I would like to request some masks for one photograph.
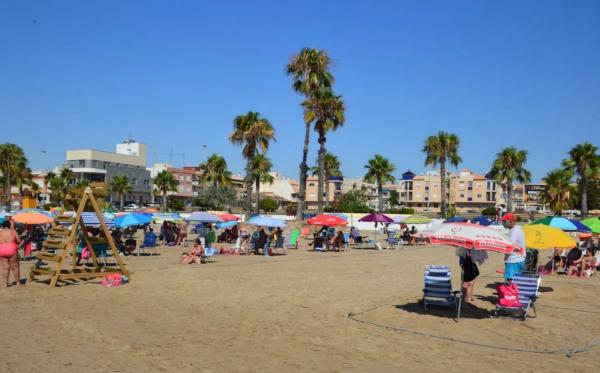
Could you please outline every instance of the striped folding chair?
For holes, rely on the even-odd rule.
[[[516,311],[522,314],[520,319],[525,320],[528,316],[529,311],[531,308],[536,316],[537,314],[535,307],[535,303],[539,295],[539,290],[541,279],[539,275],[522,275],[514,277],[512,281],[517,285],[519,292],[520,307],[507,307],[496,304],[495,316],[498,317],[500,311],[504,310],[513,313]]]
[[[423,290],[423,305],[425,310],[428,310],[428,307],[432,305],[437,306],[450,307],[454,308],[457,313],[457,318],[460,301],[460,297],[457,295],[461,292],[456,291],[452,291],[452,275],[450,270],[447,266],[437,265],[429,265],[425,267],[424,280],[425,286]]]
[[[396,250],[400,249],[400,242],[398,239],[397,235],[397,231],[393,230],[388,230],[387,233],[387,240],[386,240],[389,246],[389,248],[395,248]]]

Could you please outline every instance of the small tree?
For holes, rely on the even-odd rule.
[[[194,201],[194,205],[199,207],[204,210],[226,210],[230,208],[235,207],[239,204],[236,191],[230,187],[209,187],[203,189],[199,192],[198,196]]]
[[[170,191],[175,191],[177,188],[178,182],[170,172],[166,171],[162,171],[154,178],[154,184],[157,189],[162,193],[163,199],[163,207],[166,212],[167,209],[167,193]]]
[[[399,192],[396,190],[390,190],[389,193],[389,200],[390,208],[394,208],[396,206],[400,205],[399,196]]]
[[[261,209],[266,212],[272,212],[278,209],[278,202],[273,199],[269,198],[265,198],[260,201],[260,209]]]
[[[182,200],[178,199],[174,196],[168,196],[168,204],[167,204],[169,209],[175,211],[180,211],[184,209],[184,203]]]
[[[334,203],[335,209],[340,212],[353,213],[358,213],[369,212],[370,210],[367,204],[368,198],[364,192],[364,191],[358,189],[354,189],[340,196]]]

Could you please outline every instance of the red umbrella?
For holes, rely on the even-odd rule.
[[[238,219],[240,218],[232,214],[226,213],[222,213],[217,215],[225,222],[234,221],[240,220]]]
[[[334,226],[345,226],[349,223],[343,219],[339,217],[334,215],[321,214],[307,220],[308,223],[312,225],[323,225],[331,227]]]

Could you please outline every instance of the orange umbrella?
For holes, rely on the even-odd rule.
[[[236,221],[240,218],[236,216],[228,213],[222,213],[220,214],[216,214],[225,222],[232,221]]]
[[[32,212],[26,212],[22,213],[19,213],[13,216],[12,218],[16,223],[34,225],[49,224],[53,223],[53,219],[46,215],[40,213]]]

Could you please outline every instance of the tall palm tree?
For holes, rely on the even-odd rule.
[[[316,91],[327,89],[331,89],[335,79],[329,70],[331,64],[331,60],[326,51],[309,48],[303,48],[299,53],[292,56],[286,68],[287,74],[292,77],[292,86],[295,91],[304,95],[307,100],[314,97]],[[305,122],[305,133],[302,160],[300,164],[299,189],[299,203],[296,216],[298,220],[302,220],[303,212],[305,207],[307,174],[309,170],[307,163],[308,150],[310,139],[310,123]]]
[[[34,184],[31,168],[27,167],[27,163],[22,159],[16,166],[15,170],[15,182],[18,187],[19,193],[19,205],[21,209],[23,205],[22,201],[24,194],[24,187],[29,185]]]
[[[579,181],[581,200],[581,210],[583,217],[586,217],[588,213],[588,181],[589,179],[597,176],[600,171],[600,158],[597,153],[598,148],[590,143],[584,142],[573,147],[569,152],[569,158],[563,161],[563,166],[568,170],[572,171],[579,177]]]
[[[345,121],[345,105],[341,96],[336,96],[329,90],[322,90],[314,96],[303,102],[305,114],[305,122],[310,123],[314,123],[314,128],[319,136],[318,141],[320,146],[318,156],[318,166],[320,171],[318,174],[318,212],[323,213],[323,200],[325,177],[325,158],[326,148],[325,148],[327,132],[334,131],[343,125]]]
[[[422,150],[426,155],[425,165],[434,167],[440,164],[441,192],[441,216],[446,218],[447,206],[447,200],[446,189],[447,185],[446,164],[447,162],[456,167],[462,160],[458,153],[460,142],[459,138],[456,134],[447,133],[443,131],[439,131],[437,135],[429,136],[426,140]]]
[[[205,162],[200,165],[201,174],[200,179],[203,182],[212,184],[215,188],[221,186],[226,186],[231,184],[231,173],[228,169],[227,163],[225,159],[217,154],[212,154]]]
[[[324,170],[326,182],[325,181],[326,206],[328,206],[330,198],[329,187],[328,180],[333,176],[342,176],[341,165],[338,157],[329,152],[326,152],[324,158]],[[318,175],[320,168],[317,166],[313,166],[311,169],[312,176]]]
[[[154,179],[154,184],[158,190],[162,192],[163,198],[163,207],[164,211],[167,211],[167,193],[170,191],[175,191],[177,187],[178,183],[176,179],[174,178],[172,174],[166,171],[160,171]]]
[[[260,113],[251,111],[246,114],[235,117],[233,124],[234,129],[229,138],[232,143],[243,146],[242,154],[246,161],[246,175],[245,179],[246,193],[246,214],[252,213],[252,186],[254,180],[252,176],[252,159],[260,152],[265,153],[268,149],[270,142],[275,140],[275,132],[273,127],[267,119],[260,116]]]
[[[65,182],[67,186],[69,186],[73,185],[75,181],[75,177],[74,173],[71,168],[66,167],[62,167],[59,172],[59,177],[63,179]]]
[[[523,167],[527,159],[527,150],[519,150],[514,147],[508,147],[503,149],[498,153],[490,171],[490,175],[495,181],[500,183],[506,191],[507,195],[507,212],[513,212],[513,184],[515,180],[521,183],[526,183],[531,181],[531,173]]]
[[[364,167],[368,170],[364,177],[364,181],[377,184],[378,192],[378,208],[379,212],[383,212],[383,184],[386,182],[394,182],[395,178],[392,174],[395,170],[395,166],[386,158],[381,155],[376,154],[373,159],[370,159]]]
[[[120,209],[122,210],[124,206],[124,194],[132,192],[132,187],[130,181],[126,175],[115,175],[111,183],[111,191],[115,193],[119,196],[120,204]]]
[[[267,183],[272,184],[274,180],[273,176],[270,173],[272,168],[272,164],[269,158],[268,158],[263,154],[258,154],[252,159],[251,172],[253,178],[254,178],[256,189],[256,205],[255,209],[256,213],[260,213],[260,183]]]
[[[571,188],[571,179],[574,175],[570,170],[556,169],[547,174],[547,176],[542,179],[546,184],[547,188],[544,195],[544,200],[549,203],[550,207],[556,214],[560,215],[562,211],[570,207],[569,195]]]
[[[11,212],[11,190],[17,174],[21,171],[20,168],[27,164],[27,159],[21,147],[11,143],[5,143],[0,145],[0,170],[3,174],[5,179],[5,191],[7,202],[7,211]]]
[[[63,179],[59,177],[55,177],[50,180],[49,185],[51,192],[51,201],[59,206],[63,206],[64,199],[67,193],[68,187]]]

